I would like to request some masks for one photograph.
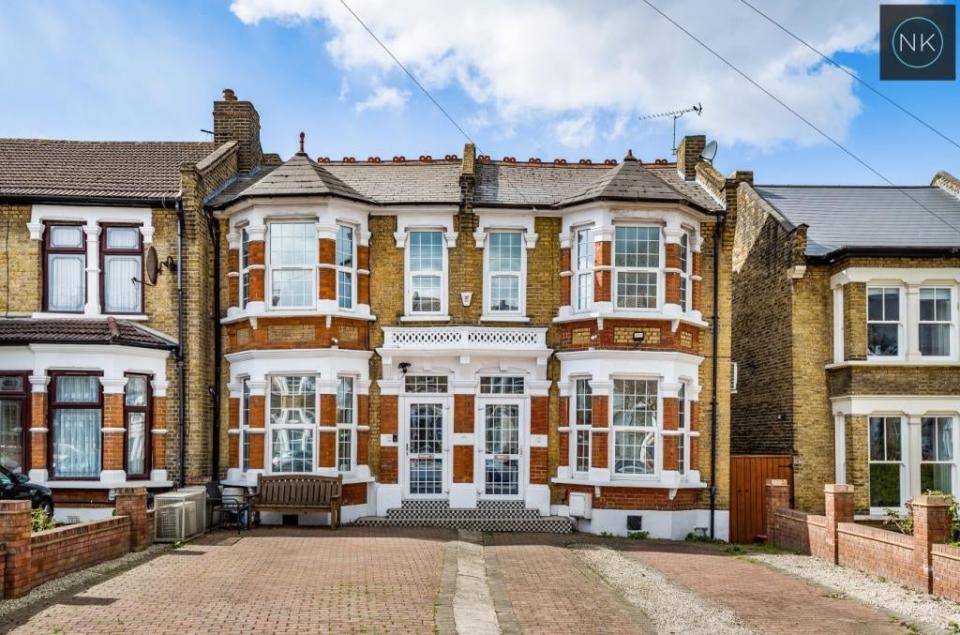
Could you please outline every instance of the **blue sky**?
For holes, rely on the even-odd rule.
[[[264,148],[290,156],[303,129],[311,156],[355,157],[460,153],[464,138],[383,54],[336,0],[291,0],[68,2],[6,0],[0,4],[0,80],[6,89],[0,104],[0,136],[88,139],[205,139],[199,129],[211,127],[211,103],[225,86],[254,102],[262,117]],[[418,75],[485,152],[497,157],[621,158],[628,147],[644,160],[671,157],[670,119],[640,122],[638,116],[703,101],[704,117],[684,117],[680,129],[720,140],[717,164],[721,170],[754,169],[758,183],[879,183],[877,178],[809,130],[640,3],[610,3],[605,15],[597,15],[590,4],[531,2],[522,5],[493,2],[471,8],[458,4],[392,3],[358,0],[350,4]],[[668,13],[843,142],[899,185],[927,183],[939,168],[960,174],[960,151],[833,69],[827,68],[736,0],[674,3],[654,0]],[[761,2],[757,4],[952,138],[960,139],[958,82],[880,82],[875,38],[878,19],[876,2],[855,0],[841,3]]]

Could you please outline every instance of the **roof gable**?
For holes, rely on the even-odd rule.
[[[365,202],[371,201],[318,164],[310,160],[306,154],[298,153],[278,167],[266,173],[259,179],[238,194],[238,198],[300,195],[298,196],[323,195],[333,195]]]

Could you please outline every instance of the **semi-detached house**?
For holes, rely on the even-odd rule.
[[[731,258],[739,183],[751,181],[749,172],[725,178],[699,157],[704,137],[684,138],[675,161],[642,162],[629,153],[621,160],[572,163],[478,157],[470,144],[459,155],[355,159],[310,157],[304,149],[285,161],[260,149],[258,113],[227,90],[214,107],[214,143],[179,144],[190,150],[160,166],[145,165],[170,145],[135,144],[145,164],[129,170],[117,144],[93,144],[112,157],[98,173],[46,170],[44,142],[26,142],[25,172],[44,173],[49,190],[79,182],[75,200],[6,191],[9,167],[0,172],[7,240],[3,253],[15,273],[5,278],[7,319],[0,320],[4,403],[24,404],[18,418],[4,418],[4,441],[15,450],[20,430],[20,467],[54,487],[64,507],[74,487],[94,504],[92,492],[139,480],[154,488],[219,475],[231,487],[252,487],[260,473],[343,474],[345,486],[344,522],[378,523],[464,519],[492,528],[564,528],[573,518],[581,530],[624,534],[631,528],[678,539],[699,528],[726,538],[729,476]],[[123,183],[163,171],[166,190],[137,199],[86,194],[84,179],[108,178]],[[164,264],[155,287],[138,276],[150,245]],[[89,151],[81,147],[70,165],[90,163]],[[79,332],[96,332],[100,340],[81,342]]]

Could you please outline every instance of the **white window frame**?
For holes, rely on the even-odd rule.
[[[867,437],[868,485],[868,500],[871,504],[870,509],[872,515],[880,515],[887,509],[904,509],[904,503],[909,497],[909,471],[908,471],[910,452],[909,428],[906,419],[902,414],[878,412],[867,415],[867,428],[866,433]],[[895,464],[899,466],[900,502],[897,507],[876,507],[872,505],[872,493],[870,489],[870,466],[874,464],[880,464],[884,465]],[[900,428],[900,460],[874,460],[871,455],[870,436],[871,420],[876,418],[886,419],[898,419]],[[886,427],[884,433],[884,456],[887,456],[886,439]]]
[[[867,356],[868,360],[900,360],[906,357],[907,342],[905,325],[906,321],[906,289],[900,285],[880,284],[867,284],[866,289],[865,305],[866,309],[866,328]],[[871,324],[897,324],[897,355],[873,355],[869,349],[869,330]],[[871,290],[883,290],[884,294],[889,290],[896,290],[898,294],[898,308],[899,316],[898,320],[871,320],[869,313],[869,298]]]
[[[686,477],[690,469],[690,448],[691,444],[690,433],[691,402],[688,393],[688,382],[682,380],[679,386],[677,398],[678,402],[678,471],[682,477]]]
[[[335,277],[336,298],[338,310],[345,311],[355,311],[357,306],[357,283],[358,279],[357,272],[357,241],[359,229],[354,223],[338,222],[335,243]],[[351,246],[352,250],[351,259],[352,266],[342,266],[339,261],[340,245],[340,234],[341,228],[348,229],[351,233]],[[341,303],[340,274],[347,274],[350,278],[350,306],[344,307]]]
[[[415,319],[446,318],[448,314],[448,278],[449,274],[448,251],[444,227],[410,227],[407,231],[404,253],[404,271],[405,317]],[[422,274],[416,274],[411,269],[412,234],[422,232],[439,233],[441,240],[442,268],[440,275],[440,310],[435,312],[413,311],[413,276]]]
[[[42,236],[44,259],[42,270],[44,293],[43,311],[49,313],[84,314],[88,303],[88,277],[87,272],[89,256],[87,227],[79,223],[50,221],[45,223]],[[75,259],[80,261],[80,279],[79,286],[80,302],[77,308],[53,307],[51,303],[52,288],[66,285],[63,281],[55,280],[51,265],[51,257],[56,258]],[[80,239],[78,247],[53,247],[49,244],[54,230],[65,227],[75,229],[79,232]],[[97,263],[99,260],[99,240],[96,244],[97,251]]]
[[[340,373],[337,377],[337,393],[335,401],[335,419],[337,431],[336,444],[336,468],[339,473],[352,473],[357,467],[357,431],[358,399],[357,390],[358,376]],[[340,415],[342,411],[340,407],[340,383],[349,380],[351,396],[350,413],[350,421],[340,421]],[[341,469],[341,463],[342,459],[340,437],[345,431],[349,436],[349,442],[350,452],[348,469]]]
[[[592,225],[573,227],[573,239],[571,252],[571,300],[572,308],[575,313],[589,312],[593,308],[594,296],[594,288],[595,244],[593,240],[593,229]],[[586,280],[586,291],[584,300],[581,304],[580,285],[581,279]],[[586,252],[583,264],[581,264],[580,251],[582,245]],[[586,238],[584,243],[580,243],[580,237],[585,234]]]
[[[571,380],[571,393],[572,397],[569,401],[570,440],[569,445],[569,464],[573,473],[578,476],[584,477],[588,476],[592,462],[592,402],[593,390],[590,383],[592,378],[588,376],[573,376]],[[580,410],[578,401],[580,382],[584,382],[588,390],[590,419],[588,423],[580,423],[578,415]],[[578,461],[578,446],[579,440],[578,435],[583,432],[586,434],[586,469],[580,471]]]
[[[917,323],[916,327],[917,351],[921,358],[928,360],[945,360],[954,358],[956,354],[956,328],[955,324],[957,316],[956,296],[954,287],[947,285],[926,285],[919,287],[917,293]],[[949,349],[945,355],[926,355],[920,349],[921,343],[920,330],[923,325],[945,325],[949,328],[947,340]],[[922,320],[922,293],[926,291],[945,291],[949,294],[948,305],[950,314],[947,320]]]
[[[316,228],[316,221],[312,219],[291,219],[287,220],[272,220],[267,223],[265,250],[266,269],[265,274],[266,285],[264,305],[268,311],[291,311],[315,309],[318,301],[317,286],[318,251],[319,241]],[[273,265],[272,258],[273,227],[287,224],[302,225],[311,227],[314,237],[312,250],[313,256],[311,263],[300,265]],[[312,279],[312,291],[310,300],[307,304],[292,306],[274,306],[272,301],[273,275],[274,271],[310,271]]]
[[[956,497],[958,493],[958,484],[960,484],[960,476],[957,475],[960,470],[960,457],[958,451],[958,441],[960,441],[960,430],[958,430],[958,420],[957,416],[949,414],[932,413],[921,416],[920,439],[920,453],[919,460],[921,468],[920,482],[919,486],[922,488],[922,465],[947,465],[951,466],[950,482],[952,491],[948,493]],[[946,420],[950,421],[952,429],[951,434],[951,439],[953,455],[952,459],[946,460],[942,460],[939,456],[934,460],[924,460],[923,455],[922,436],[923,432],[922,428],[924,419]]]
[[[611,295],[614,311],[623,312],[644,312],[648,313],[660,311],[663,305],[664,287],[664,277],[665,245],[663,227],[657,224],[645,223],[625,223],[619,222],[614,225],[613,238],[611,246],[612,286]],[[657,230],[658,251],[658,267],[630,267],[617,265],[617,229],[630,227],[645,228],[652,228]],[[654,273],[656,281],[656,292],[654,298],[654,307],[629,307],[621,306],[619,291],[619,278],[622,273]]]
[[[238,291],[238,300],[240,310],[245,310],[250,299],[249,296],[250,274],[249,251],[251,241],[248,226],[239,227],[240,244],[238,254],[238,268],[239,272]]]
[[[654,376],[643,376],[617,375],[610,377],[611,385],[608,406],[608,426],[610,437],[608,452],[608,464],[612,480],[658,480],[662,471],[663,439],[663,391],[662,378]],[[615,425],[614,399],[617,381],[650,381],[656,383],[657,403],[657,411],[653,426],[629,426]],[[617,472],[615,462],[617,438],[620,433],[631,432],[643,432],[652,431],[654,435],[654,464],[653,471],[648,474],[626,474]]]
[[[524,317],[526,313],[527,250],[523,230],[511,229],[488,229],[486,237],[483,258],[483,307],[482,311],[483,317],[493,319],[500,317]],[[520,250],[520,270],[516,272],[491,272],[490,267],[490,257],[492,237],[497,234],[501,235],[508,234],[513,234],[518,237]],[[492,297],[492,280],[494,276],[499,277],[513,277],[517,279],[518,291],[518,310],[494,310],[489,303]]]
[[[265,432],[267,436],[265,469],[266,473],[273,473],[273,429],[296,430],[308,430],[313,434],[312,450],[312,470],[308,472],[275,472],[284,474],[315,473],[318,468],[319,430],[321,400],[320,391],[320,376],[314,373],[304,372],[278,372],[266,376],[266,386],[265,406],[266,428]],[[271,422],[272,399],[273,395],[272,380],[277,377],[314,377],[314,423],[276,425]]]
[[[693,293],[692,284],[692,266],[693,258],[692,243],[694,238],[692,232],[686,228],[682,229],[679,245],[680,253],[680,304],[681,308],[684,313],[688,312],[692,310],[692,297]]]
[[[242,472],[246,472],[249,465],[249,452],[248,443],[250,436],[249,405],[250,407],[250,389],[249,384],[250,380],[250,376],[239,376],[238,380],[240,387],[239,410],[239,419],[238,426],[240,434],[239,443],[239,467]]]

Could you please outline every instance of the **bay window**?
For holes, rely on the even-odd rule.
[[[936,491],[948,494],[953,494],[954,446],[954,422],[952,417],[946,416],[932,416],[921,418],[921,463],[920,468],[921,492]]]
[[[337,469],[341,472],[348,472],[352,470],[354,464],[353,451],[356,422],[355,416],[356,410],[355,403],[354,378],[349,376],[339,376],[338,381],[336,405],[337,443]]]
[[[314,468],[314,442],[317,420],[317,389],[316,378],[311,375],[301,376],[270,376],[269,417],[270,426],[271,468],[273,473],[288,472],[312,472]]]
[[[239,300],[240,308],[245,309],[250,297],[250,247],[251,243],[249,233],[246,227],[240,229],[239,273],[240,271]]]
[[[108,313],[142,313],[143,281],[142,283],[143,255],[140,229],[135,226],[103,226],[101,236],[101,286],[103,290],[103,312]]]
[[[616,309],[655,309],[658,305],[660,266],[660,228],[649,226],[621,226],[615,228],[614,255],[614,266],[616,297]]]
[[[902,462],[902,419],[897,416],[870,416],[869,421],[869,472],[870,506],[874,508],[899,508],[902,503],[902,481],[904,473]]]
[[[126,435],[126,468],[127,476],[146,478],[149,473],[149,448],[150,434],[149,430],[150,410],[150,396],[149,377],[141,374],[129,374],[127,378],[127,383],[125,387],[124,412]]]
[[[487,301],[485,308],[488,313],[502,315],[520,315],[524,309],[523,304],[524,289],[523,268],[524,247],[521,231],[491,231],[487,237],[487,246],[485,252]]]
[[[420,315],[441,314],[444,306],[443,298],[446,293],[444,281],[445,268],[444,264],[444,237],[441,231],[418,231],[410,231],[407,251],[408,265],[407,285],[408,307],[408,314]]]
[[[574,383],[575,392],[572,417],[572,432],[574,452],[574,472],[585,473],[589,472],[591,453],[592,403],[592,390],[589,378],[577,378]]]
[[[101,469],[101,456],[102,394],[100,377],[94,374],[80,373],[52,373],[51,401],[50,408],[52,428],[52,470],[54,478],[99,478]]]
[[[354,282],[356,262],[354,237],[355,233],[353,227],[340,224],[338,228],[336,242],[336,258],[337,292],[338,307],[342,309],[352,309],[354,305]]]
[[[902,328],[901,315],[901,290],[896,287],[867,287],[867,341],[869,355],[876,357],[897,357],[901,355],[901,348],[900,341]]]
[[[593,303],[594,251],[594,245],[592,239],[592,233],[590,228],[583,228],[575,230],[575,241],[573,263],[574,311],[589,311]]]
[[[45,251],[45,310],[53,312],[67,312],[78,313],[83,312],[86,298],[86,253],[83,227],[80,225],[50,224],[46,226]]]
[[[269,254],[270,306],[274,308],[309,308],[315,306],[316,292],[317,242],[316,224],[312,222],[278,222],[269,225]]]
[[[29,400],[28,383],[24,374],[8,374],[0,374],[0,465],[16,473],[26,472],[26,468],[29,419]]]
[[[919,349],[921,354],[925,356],[946,357],[951,355],[952,323],[952,313],[951,306],[952,294],[950,288],[920,288],[919,293]]]
[[[614,475],[641,476],[653,475],[656,470],[659,385],[658,380],[624,379],[613,379],[612,430],[614,437]]]

